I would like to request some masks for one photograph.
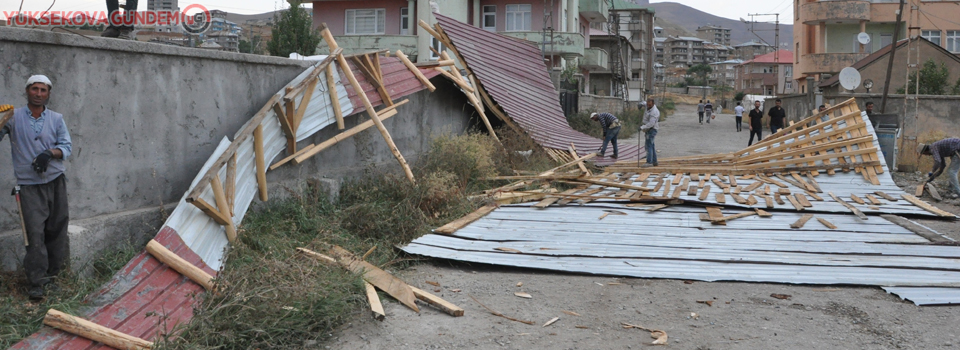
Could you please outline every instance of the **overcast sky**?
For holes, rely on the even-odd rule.
[[[729,1],[705,0],[672,0],[711,14],[736,20],[742,17],[748,19],[747,14],[756,13],[780,13],[782,22],[792,23],[792,0],[751,0]],[[200,4],[210,9],[218,9],[233,13],[246,14],[256,14],[272,11],[287,3],[283,1],[259,0],[186,0],[180,2],[181,9],[191,4]],[[68,11],[92,11],[105,10],[105,0],[23,0],[23,7],[25,11],[44,11],[53,3],[53,10]],[[17,0],[0,0],[0,15],[4,11],[16,11],[22,2]],[[757,17],[758,21],[773,21],[773,16]],[[146,9],[147,0],[140,0],[138,7],[142,9]],[[653,3],[665,1],[651,0]]]

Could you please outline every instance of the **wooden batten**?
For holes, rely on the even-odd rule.
[[[259,196],[260,200],[264,202],[268,200],[267,186],[265,174],[266,169],[265,164],[264,144],[263,137],[263,130],[262,125],[258,125],[254,130],[254,146],[256,162],[256,176],[258,187]]]
[[[415,287],[411,286],[410,287],[416,298],[429,304],[454,317],[460,317],[464,315],[464,309],[461,308],[447,301],[432,294]]]
[[[219,176],[213,178],[211,185],[217,205],[219,214],[226,218],[226,225],[222,224],[225,228],[227,238],[229,242],[234,243],[237,237],[237,234],[235,226],[231,218],[226,214],[231,210],[228,205],[226,199],[222,185]]]
[[[279,102],[272,107],[275,113],[278,121],[285,136],[287,140],[287,153],[292,154],[296,152],[296,136],[295,132],[290,124],[289,119],[286,115],[282,108]]]
[[[304,152],[290,156],[295,163],[296,164],[300,164],[322,151],[350,137],[375,125],[375,124],[371,119],[332,137],[320,144],[307,146]],[[392,109],[384,113],[378,114],[381,120],[385,120],[397,114],[396,110]],[[394,108],[404,103],[396,103],[392,108]],[[279,161],[275,166],[283,165]],[[289,161],[289,159],[284,159],[285,161]]]
[[[484,206],[465,216],[451,222],[432,231],[435,233],[442,234],[451,234],[463,227],[485,216],[495,210],[496,206]]]
[[[342,130],[345,128],[343,116],[336,87],[334,75],[337,68],[333,65],[329,65],[326,70],[326,75],[327,87],[329,92],[331,103],[337,123],[338,129]]]
[[[212,276],[200,268],[188,262],[165,247],[155,240],[150,240],[146,247],[146,251],[163,263],[184,276],[203,287],[208,291],[214,291],[214,284]]]
[[[155,346],[153,343],[140,338],[128,335],[81,318],[70,315],[54,309],[49,309],[46,314],[43,320],[43,324],[90,340],[94,342],[99,342],[116,349],[131,350],[151,349]]]
[[[237,163],[236,158],[236,154],[227,162],[226,175],[225,193],[229,211],[228,212],[229,216],[231,217],[235,216],[234,210],[236,182],[236,167]]]
[[[436,89],[435,87],[409,59],[401,50],[397,50],[396,53],[397,56],[404,64],[427,89],[432,92]]]
[[[378,321],[383,321],[385,318],[385,312],[382,305],[374,286],[368,282],[364,281],[365,290],[368,301],[370,305],[372,316]]]

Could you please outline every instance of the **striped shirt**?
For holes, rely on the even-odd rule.
[[[948,138],[935,142],[929,146],[933,157],[934,162],[933,171],[935,172],[942,171],[946,166],[944,158],[952,156],[957,152],[960,151],[960,138]]]
[[[618,118],[611,114],[607,113],[598,113],[597,117],[601,125],[604,130],[608,129],[610,125],[614,124],[614,123],[618,122]]]

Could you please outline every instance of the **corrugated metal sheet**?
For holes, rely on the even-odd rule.
[[[716,226],[699,218],[704,208],[680,205],[654,211],[611,203],[592,202],[581,206],[553,207],[538,210],[529,204],[504,206],[450,235],[427,235],[415,240],[402,249],[408,253],[471,262],[603,275],[724,281],[768,282],[800,284],[847,284],[908,287],[895,289],[897,294],[914,301],[924,296],[939,303],[960,303],[960,247],[924,244],[930,242],[897,225],[879,217],[864,222],[851,215],[833,214],[816,214],[838,227],[830,230],[815,219],[808,221],[800,230],[789,227],[804,214],[797,212],[775,212],[769,219],[751,215]],[[725,217],[746,211],[741,209],[727,208],[722,210]],[[599,220],[610,209],[626,215],[608,215]],[[916,287],[950,287],[931,290]]]
[[[897,295],[906,300],[911,301],[918,305],[924,306],[929,305],[955,305],[960,304],[960,298],[958,298],[958,292],[956,288],[904,287],[884,287],[883,289],[888,292]]]
[[[542,146],[566,151],[573,142],[581,156],[596,151],[602,146],[602,141],[572,129],[567,122],[561,109],[558,94],[551,81],[541,51],[537,47],[513,38],[483,30],[436,13],[436,18],[456,49],[466,59],[465,63],[476,76],[479,84],[505,113]],[[619,155],[621,159],[635,159],[642,148],[635,145],[619,144]],[[595,158],[596,164],[612,164],[613,158]]]
[[[90,297],[98,307],[79,315],[94,322],[137,337],[153,340],[157,336],[159,318],[146,316],[152,313],[166,317],[164,333],[179,323],[189,321],[192,316],[195,295],[203,292],[203,288],[163,265],[144,251],[113,277],[113,281],[96,294]],[[185,198],[230,144],[226,136],[204,165],[155,239],[189,261],[215,275],[222,265],[227,241],[224,228],[193,205],[186,203]],[[258,191],[255,173],[254,138],[250,137],[242,142],[237,151],[236,180],[233,222],[239,225]],[[325,74],[321,74],[312,98],[306,110],[297,134],[298,141],[309,137],[318,131],[336,122],[330,103]],[[14,349],[98,349],[107,347],[44,326],[40,331],[17,344]],[[425,88],[397,59],[381,58],[385,83],[394,100]],[[274,111],[270,110],[261,123],[263,127],[265,162],[269,165],[286,147],[286,140]],[[358,113],[354,99],[358,99],[351,89],[346,88],[338,77],[337,82],[338,99],[344,116]],[[383,103],[372,85],[360,83],[375,107]],[[311,66],[286,86],[291,87],[304,80],[313,71]],[[216,203],[209,185],[199,196],[209,203]],[[219,173],[221,180],[225,182],[226,172],[226,166]],[[363,75],[354,68],[354,74],[361,80]],[[428,76],[435,76],[436,72],[422,71]],[[299,104],[303,97],[298,97],[294,103]],[[277,94],[284,94],[282,88]]]

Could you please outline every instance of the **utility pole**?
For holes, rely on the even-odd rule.
[[[897,44],[901,27],[902,14],[905,3],[905,0],[900,0],[900,4],[899,9],[896,14],[896,21],[888,64],[880,107],[880,113],[885,113],[885,107],[888,95],[892,71]]]
[[[774,87],[774,94],[779,94],[780,87],[785,84],[779,81],[779,62],[780,64],[779,55],[780,48],[779,35],[779,13],[775,13],[773,14],[748,14],[751,18],[750,25],[750,31],[756,36],[765,44],[769,45],[756,32],[753,25],[758,22],[754,20],[754,16],[775,16],[775,27],[774,64],[774,75],[777,86]]]

